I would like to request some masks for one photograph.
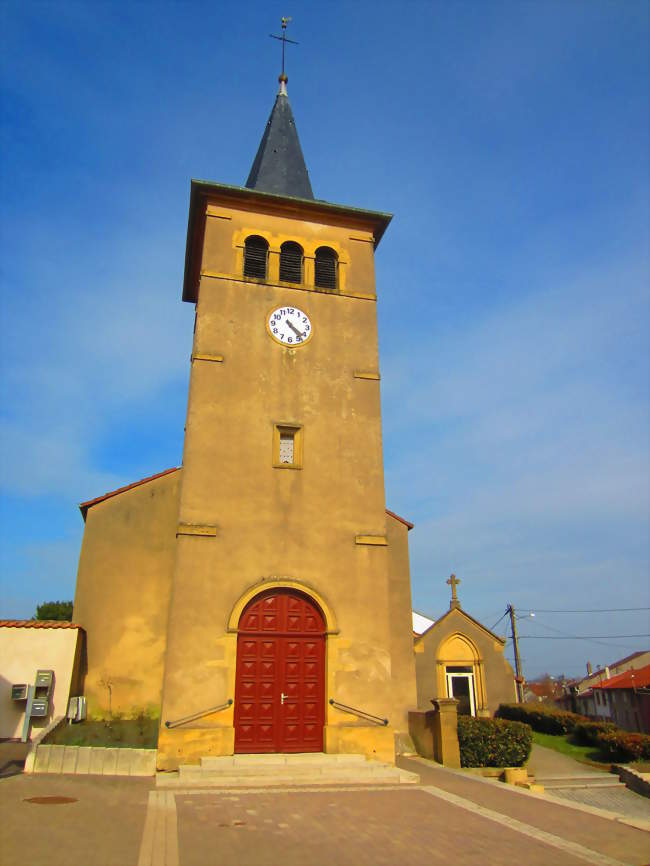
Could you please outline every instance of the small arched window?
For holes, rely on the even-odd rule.
[[[303,261],[303,251],[301,247],[298,243],[291,241],[286,241],[281,245],[280,256],[280,270],[279,274],[280,280],[293,283],[302,283]]]
[[[244,255],[244,276],[265,279],[267,274],[268,243],[263,237],[257,236],[250,236],[245,240]]]
[[[315,286],[321,288],[332,290],[336,290],[337,286],[338,268],[338,256],[334,250],[328,247],[320,247],[316,250],[315,257]]]

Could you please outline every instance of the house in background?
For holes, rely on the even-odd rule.
[[[613,697],[605,697],[604,685],[612,682],[621,675],[641,671],[650,665],[650,651],[638,651],[628,656],[593,671],[590,663],[587,661],[587,676],[564,682],[563,687],[563,694],[556,699],[556,704],[567,710],[593,718],[616,722],[621,727],[631,730],[642,730],[638,728],[628,728],[613,716]],[[621,711],[621,719],[626,715]]]
[[[642,668],[628,670],[592,687],[597,716],[612,721],[625,731],[650,733],[650,664]]]
[[[456,586],[461,582],[453,574],[447,582],[451,586],[452,594],[449,610],[436,621],[414,611],[413,620],[418,708],[430,708],[432,700],[440,698],[456,698],[459,702],[457,713],[482,717],[493,716],[500,703],[510,703],[517,700],[514,672],[504,655],[506,641],[492,632],[463,610],[457,596]]]
[[[563,678],[557,679],[548,675],[537,680],[525,683],[523,696],[525,702],[536,702],[551,703],[563,694]]]

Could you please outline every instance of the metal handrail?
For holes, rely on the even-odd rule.
[[[386,718],[382,718],[369,713],[363,710],[357,709],[341,703],[332,698],[329,699],[329,704],[345,712],[346,712],[369,719],[380,725],[387,726],[390,721]]]
[[[229,698],[226,703],[196,713],[174,721],[166,721],[165,726],[170,729],[205,716],[229,708],[233,703],[233,699]]]

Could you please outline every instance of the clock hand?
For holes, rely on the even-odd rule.
[[[304,333],[295,328],[295,327],[290,321],[286,321],[287,326],[292,329],[296,335],[300,337],[304,337]]]

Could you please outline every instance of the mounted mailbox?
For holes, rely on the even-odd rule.
[[[11,688],[11,699],[15,701],[20,701],[27,700],[28,694],[28,684],[13,684]]]
[[[49,700],[46,698],[34,698],[32,702],[30,717],[45,717],[48,715],[49,707]]]
[[[54,677],[54,670],[37,670],[35,682],[36,688],[47,688],[49,693],[53,685]]]

